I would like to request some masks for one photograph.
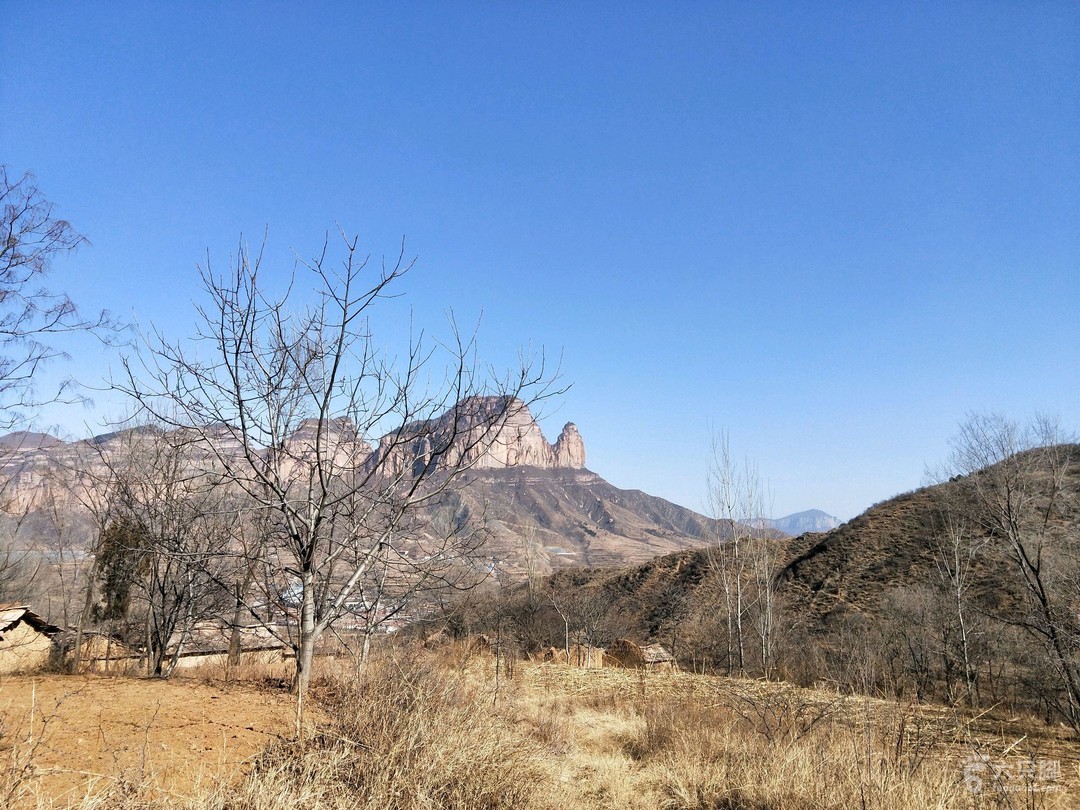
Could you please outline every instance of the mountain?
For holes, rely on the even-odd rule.
[[[521,578],[529,572],[544,575],[555,569],[567,567],[606,567],[635,564],[666,554],[715,542],[717,531],[725,532],[725,527],[693,511],[640,491],[618,489],[588,469],[519,466],[500,469],[481,469],[470,474],[466,486],[456,493],[458,509],[464,507],[475,520],[482,521],[489,534],[487,549],[502,562],[500,567],[511,580]]]
[[[443,498],[432,521],[454,526],[465,521],[485,534],[484,554],[504,577],[516,579],[565,567],[632,565],[665,554],[713,542],[724,526],[692,511],[639,491],[618,489],[585,467],[586,449],[577,425],[566,423],[555,443],[549,443],[528,408],[518,401],[490,397],[468,400],[436,419],[411,425],[377,441],[366,440],[344,419],[321,425],[311,420],[300,422],[286,443],[287,452],[300,463],[318,445],[327,448],[337,463],[382,464],[400,470],[402,465],[466,464],[469,468],[460,485]],[[74,468],[80,463],[101,466],[101,455],[129,452],[139,433],[154,432],[152,428],[137,428],[70,443],[23,434],[0,437],[0,484],[8,510],[29,512],[38,537],[48,543],[47,522],[32,514],[47,502],[65,497],[61,488],[49,485],[50,470],[56,467]],[[494,413],[506,413],[504,427],[495,437],[484,433],[484,425]],[[213,439],[219,447],[238,454],[236,440],[223,431]]]
[[[0,437],[0,452],[19,451],[29,451],[47,449],[63,443],[60,439],[49,434],[29,431],[17,431]]]
[[[826,532],[837,527],[842,523],[839,519],[818,509],[813,509],[788,515],[780,518],[763,520],[766,526],[796,537],[809,532]]]
[[[824,630],[851,616],[886,617],[892,608],[889,599],[904,588],[916,589],[941,580],[942,509],[946,507],[974,511],[969,500],[972,486],[980,483],[969,475],[904,493],[874,505],[853,519],[827,531],[777,539],[776,595],[793,621],[808,631]],[[593,571],[583,581],[602,583],[621,594],[624,616],[642,638],[652,638],[673,604],[694,605],[707,611],[708,598],[698,590],[711,568],[710,556],[704,548],[692,548],[636,566]],[[1015,607],[1023,592],[1023,582],[1017,580],[1005,541],[982,544],[970,567],[967,596],[987,615],[1003,615]],[[1057,539],[1062,547],[1053,549],[1060,555],[1066,538],[1080,538],[1080,445],[1064,445],[1060,450],[1069,458],[1068,481],[1058,483],[1063,491],[1048,536]],[[1050,473],[1035,467],[1031,481],[1018,494],[1031,505],[1045,495],[1038,475]],[[976,545],[989,530],[971,522],[966,529]],[[993,476],[994,467],[974,472],[975,479]]]
[[[439,417],[408,425],[381,438],[375,454],[380,463],[399,471],[403,464],[466,467],[473,469],[503,469],[512,467],[561,468],[584,469],[586,457],[584,443],[575,424],[569,421],[554,444],[549,444],[526,404],[514,398],[488,396],[466,399]],[[491,431],[494,424],[500,425],[496,432]]]

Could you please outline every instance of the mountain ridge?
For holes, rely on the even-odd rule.
[[[435,465],[459,463],[467,467],[459,484],[438,508],[447,526],[468,516],[487,537],[483,551],[502,576],[517,579],[570,566],[602,567],[637,564],[656,556],[707,544],[726,533],[723,524],[641,490],[621,490],[585,467],[585,444],[576,425],[568,421],[555,442],[549,444],[525,403],[481,397],[428,422],[413,424],[376,442],[362,440],[348,421],[299,421],[286,442],[285,451],[300,464],[318,447],[335,463],[377,463]],[[0,476],[4,477],[7,508],[36,514],[48,501],[66,498],[62,487],[50,484],[51,469],[76,469],[80,464],[103,465],[102,454],[133,452],[145,434],[158,429],[142,426],[70,442],[13,438],[0,458]],[[226,431],[199,431],[194,447],[210,436],[227,454],[238,450],[237,440]],[[493,409],[509,409],[504,429],[495,438],[479,432]],[[197,453],[192,457],[210,459],[215,454]],[[31,520],[37,528],[46,525],[45,520]],[[88,547],[92,540],[88,533],[83,543]]]

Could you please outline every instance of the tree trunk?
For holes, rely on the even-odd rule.
[[[234,589],[234,608],[231,621],[228,654],[226,665],[226,680],[228,680],[232,672],[241,661],[242,647],[241,623],[243,619],[247,602],[247,595],[252,579],[252,573],[250,565],[245,573],[244,582],[236,581]]]
[[[306,571],[303,576],[302,597],[298,648],[296,654],[296,671],[294,685],[296,692],[296,736],[298,740],[302,737],[303,704],[311,678],[317,630],[315,618],[315,579],[313,571]]]
[[[94,584],[97,574],[97,560],[96,555],[87,582],[84,603],[75,634],[75,645],[71,667],[72,673],[78,673],[81,666],[83,632],[85,625],[89,623],[93,608]]]

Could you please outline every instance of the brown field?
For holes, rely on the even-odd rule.
[[[348,667],[319,681],[303,745],[290,740],[294,709],[288,693],[251,682],[230,685],[190,679],[169,681],[53,676],[8,678],[0,682],[1,753],[0,798],[22,808],[187,808],[194,810],[314,808],[689,808],[739,810],[834,808],[1063,808],[1080,806],[1080,746],[1059,728],[988,714],[976,717],[941,707],[911,706],[747,680],[613,670],[577,670],[554,664],[519,663],[496,679],[493,657],[453,647],[435,652],[387,651],[358,680]],[[996,780],[987,775],[979,795],[963,785],[963,762],[974,753],[1005,769]]]
[[[277,738],[291,735],[294,723],[292,698],[282,691],[256,688],[253,684],[210,684],[188,680],[168,681],[121,677],[44,675],[5,677],[0,682],[0,750],[9,787],[21,779],[19,794],[22,804],[81,802],[84,795],[126,790],[133,786],[155,785],[164,794],[188,795],[201,784],[211,784],[234,775],[243,764]],[[0,786],[0,806],[6,791]]]

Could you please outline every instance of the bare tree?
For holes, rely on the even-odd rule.
[[[23,602],[35,594],[43,569],[43,561],[40,554],[26,538],[25,526],[29,513],[22,505],[0,504],[0,603],[16,601]]]
[[[40,504],[41,494],[39,488],[24,487],[26,462],[23,457],[22,436],[15,436],[13,442],[0,442],[0,604],[14,601],[25,602],[36,596],[44,568],[41,551],[35,537],[34,512]]]
[[[207,267],[201,272],[207,301],[198,308],[198,331],[194,343],[169,342],[155,334],[147,338],[140,361],[128,360],[121,388],[159,422],[198,432],[204,449],[255,509],[266,513],[273,548],[265,555],[283,606],[294,612],[298,717],[319,639],[348,609],[367,578],[388,559],[407,560],[416,570],[448,570],[461,554],[460,534],[442,535],[423,519],[424,510],[440,502],[467,470],[499,436],[502,427],[527,401],[551,393],[551,380],[540,361],[523,358],[519,368],[504,376],[480,370],[474,341],[455,331],[451,341],[432,345],[422,333],[411,340],[400,358],[388,354],[374,336],[367,316],[412,266],[401,253],[393,264],[374,268],[358,250],[357,239],[342,236],[339,262],[327,260],[327,248],[298,270],[313,281],[315,304],[300,306],[297,282],[276,296],[265,286],[260,271],[262,258],[243,247],[225,276]]]
[[[68,222],[54,217],[54,207],[37,187],[34,177],[28,173],[16,179],[8,174],[8,166],[0,165],[0,427],[10,429],[24,420],[26,410],[62,397],[70,387],[65,382],[59,390],[42,393],[35,390],[35,377],[41,365],[64,354],[48,342],[50,336],[71,331],[91,331],[103,336],[116,326],[106,311],[93,318],[83,318],[68,295],[51,292],[42,285],[55,257],[75,250],[87,241]]]
[[[1080,541],[1071,529],[1080,498],[1080,448],[1066,440],[1054,424],[1042,418],[1026,428],[999,415],[970,415],[953,441],[948,467],[965,498],[963,517],[975,526],[979,534],[1010,560],[1024,599],[1023,607],[1002,618],[1022,628],[1043,646],[1050,670],[1055,674],[1061,698],[1055,707],[1074,728],[1080,729],[1080,629],[1077,618],[1080,613],[1080,594],[1076,587],[1080,556]]]
[[[542,578],[541,565],[544,559],[544,549],[536,519],[532,514],[526,514],[520,527],[522,546],[522,554],[524,563],[528,592],[530,600],[537,601]]]
[[[571,606],[567,593],[562,589],[557,588],[556,579],[553,575],[551,579],[551,587],[549,595],[549,600],[563,624],[563,634],[564,654],[568,664],[570,661]]]
[[[588,571],[563,570],[555,573],[550,579],[549,601],[563,623],[563,637],[567,662],[571,663],[571,642],[576,643],[579,654],[578,665],[591,666],[594,651],[605,639],[610,629],[612,614],[616,601],[616,594],[601,581],[594,581]]]
[[[368,660],[373,637],[380,628],[410,611],[433,606],[445,594],[470,589],[488,576],[479,555],[489,535],[484,520],[473,520],[454,492],[443,491],[439,508],[410,510],[370,564],[351,596],[344,603],[345,616],[361,633],[359,655],[361,664]],[[349,530],[358,537],[365,536],[366,526],[356,525]],[[346,568],[359,563],[355,552],[350,552]],[[365,492],[356,492],[356,497],[367,497]]]
[[[70,496],[70,478],[67,470],[59,464],[50,463],[43,473],[42,490],[36,509],[43,518],[50,540],[43,544],[42,557],[50,569],[51,579],[55,586],[46,594],[48,611],[53,620],[65,628],[73,627],[77,622],[81,597],[84,593],[93,568],[92,542],[88,542],[86,526]]]
[[[955,623],[956,646],[964,687],[964,698],[971,708],[978,707],[978,642],[984,631],[981,626],[980,617],[972,602],[972,589],[975,582],[976,564],[985,551],[989,541],[971,521],[967,511],[950,495],[953,490],[942,490],[944,499],[934,516],[935,524],[933,538],[936,553],[935,561],[941,584],[945,588]]]
[[[764,489],[755,466],[748,461],[739,464],[732,456],[728,436],[723,434],[713,439],[712,454],[713,458],[709,473],[709,507],[716,531],[715,543],[709,548],[712,572],[718,581],[725,625],[726,667],[729,673],[745,674],[751,665],[746,642],[756,640],[761,672],[764,677],[769,677],[774,656],[774,637],[776,614],[776,575],[779,563],[777,550],[771,542],[766,527]]]
[[[166,678],[174,668],[197,623],[224,610],[227,553],[233,531],[228,482],[219,470],[205,460],[196,434],[181,430],[169,432],[152,425],[124,432],[117,440],[121,445],[99,455],[107,476],[105,485],[110,497],[111,526],[128,526],[130,531],[115,533],[124,542],[112,550],[128,586],[139,595],[142,604],[148,672]]]

